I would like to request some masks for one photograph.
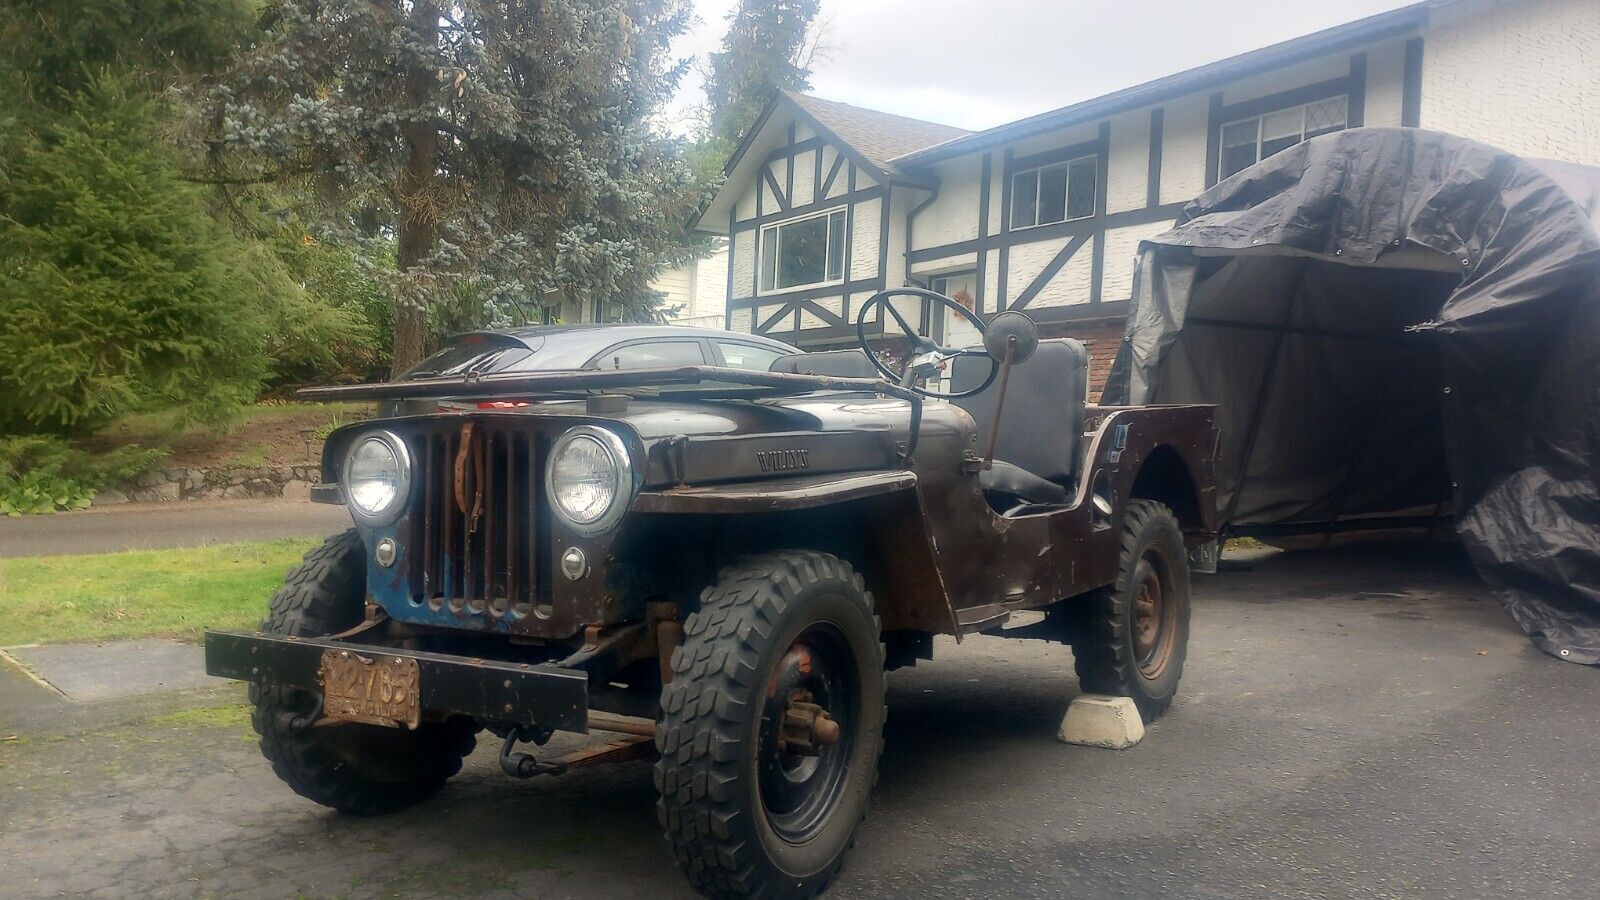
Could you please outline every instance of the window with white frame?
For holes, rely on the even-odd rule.
[[[1312,137],[1345,129],[1348,124],[1348,97],[1343,95],[1221,125],[1219,178],[1225,179],[1260,161]]]
[[[843,207],[763,227],[760,234],[761,292],[768,292],[842,281],[847,234],[846,213]]]
[[[1011,229],[1019,229],[1091,217],[1096,208],[1097,162],[1096,157],[1086,157],[1014,173],[1011,182]]]

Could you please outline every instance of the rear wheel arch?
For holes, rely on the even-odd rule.
[[[1163,444],[1156,447],[1143,461],[1129,493],[1129,498],[1155,501],[1169,508],[1185,532],[1203,530],[1207,527],[1201,505],[1199,484],[1181,454],[1172,446]]]

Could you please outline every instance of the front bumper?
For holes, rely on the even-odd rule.
[[[583,733],[588,733],[588,679],[584,673],[555,667],[365,645],[325,638],[308,638],[251,633],[207,631],[205,638],[205,662],[208,675],[319,691],[318,670],[324,651],[346,650],[381,663],[396,658],[411,659],[417,662],[420,708],[425,712],[466,715],[480,720]]]

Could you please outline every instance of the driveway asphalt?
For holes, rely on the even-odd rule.
[[[0,517],[0,557],[118,552],[124,550],[198,546],[208,544],[296,537],[321,537],[342,531],[352,524],[345,507],[298,501],[276,500],[221,500],[217,501],[179,501],[168,503],[131,503],[44,516]]]
[[[1457,558],[1415,552],[1344,552],[1284,556],[1198,581],[1191,650],[1180,698],[1137,748],[1119,752],[1063,745],[1054,734],[1077,685],[1066,647],[994,638],[938,642],[936,660],[891,674],[887,741],[872,812],[832,897],[1380,897],[1591,896],[1600,880],[1600,718],[1594,714],[1600,671],[1557,661],[1535,651]],[[0,694],[0,881],[7,896],[104,896],[677,898],[689,896],[656,827],[649,764],[635,763],[522,782],[501,776],[488,740],[440,797],[420,808],[379,820],[346,818],[302,801],[277,781],[256,751],[240,712],[180,713],[58,701],[58,715],[30,717],[18,740],[7,742],[5,718],[31,684]]]

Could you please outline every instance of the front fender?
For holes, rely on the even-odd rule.
[[[698,486],[684,486],[640,492],[631,511],[636,514],[672,514],[686,516],[743,517],[734,521],[784,524],[784,542],[796,548],[812,546],[819,536],[817,530],[858,533],[864,538],[857,550],[864,558],[851,560],[866,573],[884,631],[908,630],[959,635],[959,627],[927,524],[927,516],[916,474],[906,469]]]

